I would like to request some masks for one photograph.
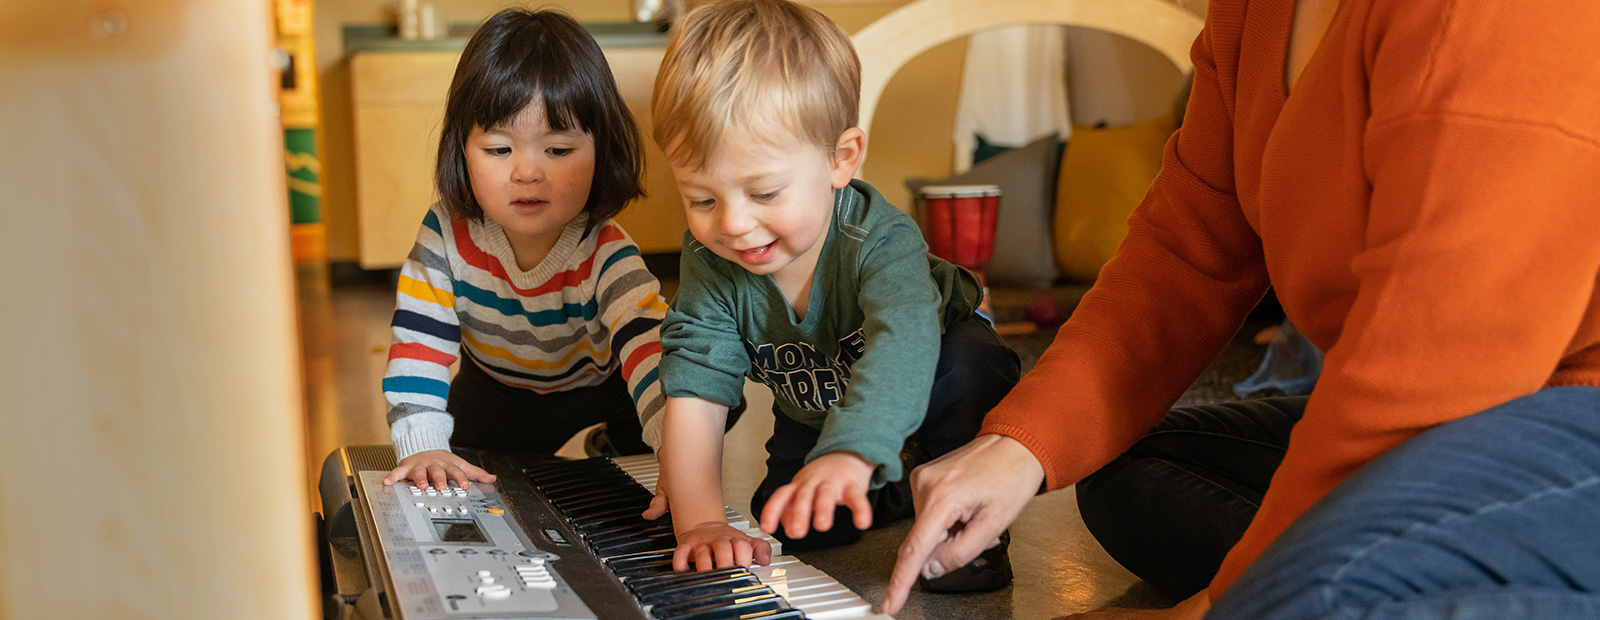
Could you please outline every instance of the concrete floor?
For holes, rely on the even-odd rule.
[[[389,442],[380,387],[386,361],[395,291],[389,275],[373,274],[364,281],[328,288],[326,271],[302,267],[301,304],[310,420],[307,456],[313,477],[324,456],[341,445]],[[897,618],[904,620],[963,618],[1046,618],[1094,609],[1110,604],[1129,607],[1160,607],[1176,602],[1137,579],[1109,557],[1083,527],[1071,488],[1035,498],[1012,527],[1011,559],[1017,576],[1013,587],[982,595],[914,594]],[[801,559],[825,571],[874,603],[881,601],[897,548],[910,526],[908,521],[868,533],[859,543],[845,548],[798,554]],[[763,387],[748,382],[749,411],[727,437],[724,469],[725,495],[730,505],[748,514],[747,499],[765,473],[763,443],[772,430],[771,393]],[[1183,400],[1187,403],[1231,398],[1225,387],[1249,374],[1260,359],[1261,349],[1248,341],[1255,328],[1250,324]],[[1020,318],[1021,308],[1037,291],[995,291],[996,311],[1002,321]],[[1008,338],[1029,366],[1049,342],[1052,332]],[[1050,290],[1064,309],[1074,304],[1082,289]],[[562,450],[565,454],[582,455],[575,440]]]

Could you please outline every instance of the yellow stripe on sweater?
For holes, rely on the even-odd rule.
[[[663,300],[659,294],[655,293],[648,293],[636,306],[648,310],[655,310],[664,313],[669,309],[668,304]]]
[[[609,347],[596,352],[590,340],[579,340],[561,359],[553,361],[528,360],[514,354],[507,349],[485,344],[463,329],[462,336],[465,342],[470,343],[475,351],[501,361],[531,370],[552,370],[565,368],[578,355],[585,354],[594,359],[602,368],[608,363],[611,356]]]
[[[664,313],[668,310],[669,306],[657,293],[647,293],[645,297],[636,304],[636,307],[648,310],[653,310]],[[630,315],[620,315],[608,325],[609,332],[615,334],[619,322]]]
[[[398,292],[427,303],[432,303],[447,308],[455,308],[455,297],[452,292],[436,288],[425,282],[401,274],[398,284]]]

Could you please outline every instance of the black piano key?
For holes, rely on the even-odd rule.
[[[636,596],[640,604],[660,607],[671,610],[667,613],[679,613],[690,608],[684,605],[710,598],[742,593],[747,596],[759,590],[772,591],[753,575],[745,575],[719,580],[689,584],[677,588],[665,589]]]
[[[625,485],[638,486],[632,478],[621,472],[576,472],[560,477],[548,477],[541,479],[533,479],[534,485],[543,493],[550,495],[568,495],[592,490],[612,488]]]
[[[549,479],[556,480],[596,473],[624,472],[608,459],[585,459],[587,460],[558,462],[540,465],[531,465],[524,467],[524,473],[535,479]]]
[[[758,584],[737,587],[721,591],[710,590],[703,593],[689,594],[648,604],[650,613],[658,617],[669,617],[694,613],[727,606],[736,603],[764,598],[779,598],[772,589],[763,585]]]
[[[631,488],[613,488],[589,489],[566,494],[545,494],[552,504],[563,505],[605,497],[641,497],[649,499],[654,495],[636,485]]]
[[[557,506],[563,513],[569,515],[585,515],[625,507],[633,507],[637,513],[643,513],[649,506],[651,498],[647,497],[607,497],[573,502],[565,506]]]
[[[590,527],[578,532],[584,536],[592,539],[594,538],[611,536],[665,527],[669,529],[672,525],[669,520],[648,520],[636,516],[633,520],[619,522],[607,527]]]
[[[541,492],[568,497],[593,492],[649,492],[624,473],[615,473],[605,473],[587,474],[577,479],[547,482],[542,485]]]
[[[642,498],[637,499],[614,499],[609,501],[597,502],[575,507],[560,508],[560,512],[571,520],[586,520],[598,515],[627,514],[631,513],[635,517],[643,520],[642,514],[649,506],[649,500]]]
[[[629,587],[636,600],[648,601],[652,604],[672,602],[679,598],[676,593],[683,592],[698,591],[700,595],[715,594],[718,590],[727,591],[735,588],[762,585],[754,574],[745,571],[711,578],[701,578],[673,583],[660,583],[646,584],[636,587],[631,584],[623,584]],[[701,587],[708,587],[711,589],[702,591]]]
[[[619,485],[625,482],[632,483],[632,478],[621,472],[592,471],[594,472],[574,472],[553,476],[546,476],[542,478],[530,478],[534,484],[542,493],[559,495],[580,492],[592,489],[611,487]]]
[[[573,529],[579,533],[585,535],[604,530],[633,526],[641,523],[670,522],[666,519],[658,519],[654,521],[646,520],[638,513],[625,514],[627,513],[608,518],[595,520],[591,519],[580,522],[572,522]]]
[[[605,475],[599,476],[589,476],[576,480],[539,484],[535,485],[546,497],[558,499],[565,499],[592,492],[605,492],[614,493],[630,488],[643,489],[623,474],[618,474],[614,476]]]
[[[612,544],[612,543],[673,532],[670,524],[646,522],[635,527],[614,529],[602,534],[598,532],[584,536],[586,541],[595,546]]]
[[[643,508],[621,507],[593,514],[579,516],[565,515],[574,528],[581,528],[585,526],[600,523],[612,519],[631,516],[642,520]]]
[[[532,475],[542,472],[560,472],[583,471],[595,469],[608,469],[621,470],[609,458],[590,458],[589,459],[569,460],[565,459],[557,460],[548,460],[524,464],[524,471]]]
[[[636,594],[650,592],[685,584],[703,581],[712,581],[739,575],[751,574],[746,568],[736,566],[702,572],[686,572],[638,578],[627,583],[628,588]]]
[[[774,612],[792,609],[784,599],[775,595],[764,597],[758,597],[754,600],[748,600],[720,606],[710,609],[669,616],[657,615],[659,620],[730,620],[749,619],[763,617],[751,615],[763,612]]]
[[[540,492],[553,501],[568,502],[594,496],[618,495],[631,492],[639,492],[643,489],[629,489],[624,487],[625,481],[617,480],[588,480],[567,485],[559,489],[541,488]]]
[[[669,550],[667,551],[652,551],[621,555],[608,558],[602,561],[607,567],[612,567],[636,561],[652,561],[664,558],[670,560],[674,551]]]
[[[672,562],[670,558],[646,563],[640,563],[618,568],[613,567],[612,572],[617,578],[624,581],[640,577],[665,574],[673,572]]]
[[[673,549],[678,545],[675,536],[670,531],[641,538],[600,545],[596,545],[592,547],[596,555],[602,558],[617,555],[642,551]]]

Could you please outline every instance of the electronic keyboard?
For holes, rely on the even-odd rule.
[[[873,612],[869,603],[822,571],[782,553],[782,544],[759,530],[753,520],[728,507],[728,524],[773,545],[771,565],[678,573],[670,565],[676,543],[668,517],[649,522],[640,517],[652,497],[660,468],[652,455],[574,460],[492,451],[456,450],[457,454],[498,476],[496,483],[441,490],[419,489],[405,482],[386,486],[380,481],[396,463],[390,446],[350,446],[336,451],[325,461],[319,486],[328,519],[321,529],[327,618],[334,620],[538,619],[543,620],[893,620]]]

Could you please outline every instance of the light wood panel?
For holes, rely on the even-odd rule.
[[[400,266],[412,247],[428,205],[437,199],[434,183],[434,158],[438,145],[446,92],[459,54],[451,52],[390,52],[355,55],[350,62],[354,118],[357,214],[361,267],[372,269]]]
[[[411,249],[427,206],[438,199],[433,180],[434,166],[446,95],[459,55],[455,52],[372,52],[353,55],[350,66],[354,123],[357,213],[361,266],[370,269],[400,266]],[[650,139],[649,99],[663,50],[659,48],[626,48],[605,50],[623,98],[639,122],[646,146],[646,198],[631,204],[618,219],[645,252],[677,251],[686,225],[676,187],[664,156]]]
[[[7,224],[0,228],[0,324],[6,325],[0,379],[5,431],[0,438],[0,618],[75,618],[293,620],[315,617],[314,557],[303,461],[304,436],[294,331],[283,148],[270,62],[269,9],[265,0],[234,2],[56,0],[0,4],[0,175]]]

